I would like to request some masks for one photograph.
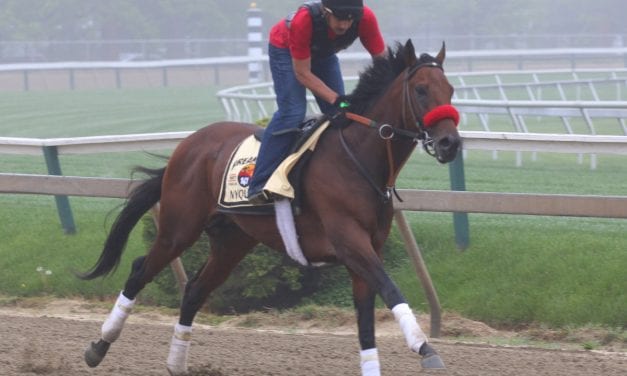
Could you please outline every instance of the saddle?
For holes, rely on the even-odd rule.
[[[285,130],[276,132],[272,135],[280,135],[290,133],[297,133],[297,136],[290,149],[290,154],[296,152],[313,134],[328,118],[325,114],[319,116],[307,118],[295,128]],[[258,128],[253,134],[256,140],[261,141],[267,129],[265,128]]]
[[[242,141],[234,150],[229,160],[223,176],[218,203],[218,211],[231,213],[264,215],[273,213],[274,209],[273,202],[260,205],[252,205],[247,201],[248,185],[254,171],[254,166],[261,142],[266,129],[258,129],[253,134]],[[298,127],[274,133],[277,135],[295,132],[297,135],[288,155],[273,174],[264,189],[279,195],[292,198],[292,206],[297,213],[302,203],[302,174],[310,158],[316,143],[323,131],[328,127],[329,123],[327,116],[306,118]]]

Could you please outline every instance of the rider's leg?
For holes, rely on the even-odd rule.
[[[306,112],[306,94],[304,86],[296,79],[293,69],[291,56],[288,49],[281,49],[270,45],[269,50],[270,65],[277,99],[278,110],[274,114],[264,134],[259,154],[257,158],[254,174],[249,187],[249,198],[260,194],[268,178],[288,153],[294,140],[294,133],[275,135],[273,133],[296,127],[304,119]]]

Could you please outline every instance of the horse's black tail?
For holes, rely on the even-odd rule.
[[[77,273],[78,277],[85,280],[90,280],[98,277],[107,275],[116,269],[119,264],[121,257],[131,231],[144,214],[149,210],[160,200],[161,192],[161,186],[165,170],[165,168],[157,169],[150,169],[142,167],[136,167],[133,172],[142,172],[150,177],[140,185],[133,189],[124,207],[117,217],[106,240],[103,250],[96,264],[88,271],[84,273]]]

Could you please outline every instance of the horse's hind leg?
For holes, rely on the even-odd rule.
[[[102,326],[101,339],[97,342],[92,342],[85,352],[84,357],[88,366],[95,367],[103,360],[110,346],[120,335],[124,324],[134,305],[136,296],[152,279],[172,261],[181,255],[183,251],[195,243],[198,239],[204,228],[207,210],[206,206],[201,203],[189,202],[167,203],[167,197],[162,197],[162,202],[157,237],[146,257],[142,256],[133,261],[130,275],[112,310]]]
[[[92,342],[90,346],[86,349],[84,356],[86,362],[89,367],[97,367],[106,355],[111,345],[120,336],[124,323],[130,314],[135,303],[135,295],[128,294],[134,298],[129,299],[123,290],[119,295],[109,315],[103,324],[101,330],[101,339],[97,342]],[[133,261],[131,274],[129,280],[140,271],[146,256],[142,256]]]
[[[187,360],[191,339],[192,324],[195,316],[206,300],[209,294],[226,280],[231,272],[246,255],[258,242],[246,234],[236,225],[222,217],[219,223],[214,223],[208,230],[211,250],[208,260],[199,272],[187,284],[181,306],[179,322],[175,327],[167,363],[167,368],[171,375],[183,375],[187,373]]]

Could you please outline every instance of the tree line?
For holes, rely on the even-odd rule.
[[[0,41],[45,41],[206,38],[241,38],[246,36],[246,11],[253,0],[5,0],[0,0]],[[449,0],[445,1],[419,0],[368,0],[364,2],[376,11],[384,33],[394,35],[420,35],[429,33],[443,35],[572,34],[627,34],[627,24],[624,20],[627,8],[624,0],[486,0]],[[297,7],[303,1],[269,0],[258,0],[255,5],[263,10],[264,25],[266,29]]]

